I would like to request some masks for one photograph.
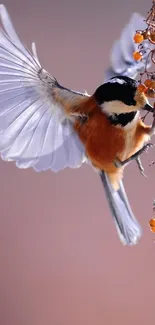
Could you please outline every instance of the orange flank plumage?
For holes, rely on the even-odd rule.
[[[151,127],[147,125],[140,119],[139,119],[137,124],[136,129],[134,141],[135,145],[134,143],[133,149],[132,149],[130,154],[132,155],[133,154],[137,151],[143,146],[146,145],[144,144],[150,140],[150,136],[149,133],[151,129]]]

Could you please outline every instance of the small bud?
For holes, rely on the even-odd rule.
[[[144,40],[148,39],[150,36],[150,31],[146,30],[145,29],[142,33]]]
[[[151,41],[155,43],[155,32],[153,32],[151,33],[149,39],[150,37]]]

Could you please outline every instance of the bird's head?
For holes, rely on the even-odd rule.
[[[150,106],[147,98],[146,95],[138,90],[138,82],[135,80],[125,76],[117,76],[112,78],[107,82],[103,84],[97,88],[94,94],[95,99],[97,103],[101,108],[107,115],[120,114],[135,112],[140,111],[141,109],[149,111],[153,111],[153,110],[152,106]]]

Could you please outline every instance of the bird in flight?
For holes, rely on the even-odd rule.
[[[128,162],[134,159],[137,161],[139,168],[143,171],[139,156],[146,149],[151,146],[150,140],[155,130],[155,123],[154,118],[151,126],[147,126],[139,117],[142,110],[153,111],[145,94],[139,91],[136,79],[138,73],[144,69],[145,61],[136,62],[133,58],[133,53],[135,49],[133,38],[136,29],[141,29],[145,27],[144,19],[140,14],[134,13],[129,22],[123,29],[119,40],[114,43],[110,56],[111,65],[105,72],[104,82],[90,95],[69,89],[61,85],[54,76],[49,73],[42,67],[37,54],[35,43],[32,43],[32,52],[28,50],[17,34],[5,5],[0,5],[0,17],[3,28],[0,29],[0,154],[2,159],[6,161],[15,161],[17,168],[32,168],[38,172],[50,170],[57,172],[67,167],[76,169],[85,163],[91,164],[102,180],[110,210],[115,223],[121,242],[126,245],[133,245],[137,243],[142,233],[141,228],[132,211],[122,182],[124,169]]]

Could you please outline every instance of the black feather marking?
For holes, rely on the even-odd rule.
[[[109,116],[108,117],[109,121],[114,125],[116,126],[117,125],[121,125],[119,126],[125,127],[127,124],[132,122],[132,121],[135,117],[137,113],[136,111],[132,111],[134,112],[126,113],[117,114],[113,114]]]

